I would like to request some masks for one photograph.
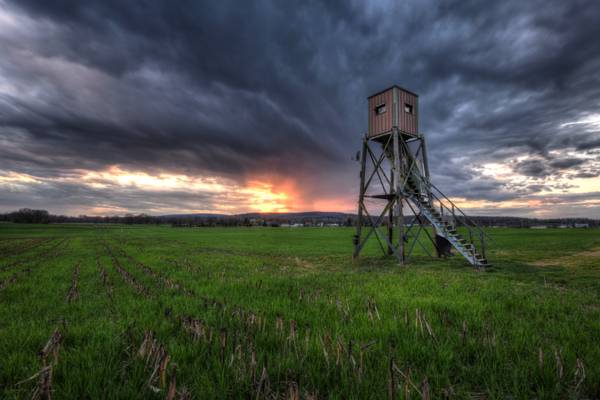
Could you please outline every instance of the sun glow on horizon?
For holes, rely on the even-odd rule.
[[[140,212],[156,214],[187,213],[214,213],[235,214],[247,212],[259,212],[264,213],[297,211],[304,203],[301,196],[296,189],[296,183],[290,179],[273,176],[258,176],[240,181],[229,178],[216,176],[204,176],[130,170],[115,165],[102,170],[77,170],[63,175],[51,177],[43,177],[9,171],[0,171],[0,187],[13,192],[29,192],[44,188],[79,185],[96,192],[97,203],[73,211],[93,215],[109,215]],[[119,197],[133,198],[129,206],[120,203]],[[115,198],[103,196],[102,192],[115,194]],[[180,198],[176,205],[172,202],[173,198]]]
[[[230,212],[235,213],[248,211],[269,212],[287,212],[293,209],[292,204],[297,197],[294,189],[295,185],[288,180],[276,183],[272,183],[275,179],[268,177],[262,177],[243,183],[224,178],[162,173],[154,175],[145,172],[124,170],[116,165],[106,170],[88,172],[82,176],[82,180],[92,187],[103,188],[116,185],[127,188],[135,187],[144,190],[167,192],[171,191],[206,192],[222,196],[225,201],[216,205],[215,211]]]
[[[240,190],[245,194],[249,195],[249,205],[254,209],[260,212],[266,213],[275,212],[286,212],[290,211],[290,203],[292,199],[290,195],[282,191],[275,191],[272,184],[256,181],[252,181],[247,188]]]

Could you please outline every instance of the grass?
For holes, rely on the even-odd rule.
[[[545,230],[491,229],[496,243],[488,255],[494,266],[487,272],[477,273],[461,259],[436,260],[417,253],[412,263],[403,269],[378,253],[374,242],[358,264],[350,259],[352,230],[343,228],[212,228],[180,229],[158,226],[60,225],[41,226],[1,224],[0,235],[0,398],[27,398],[48,392],[56,399],[105,398],[330,398],[334,399],[425,398],[600,398],[600,274],[599,261],[600,235],[594,229]],[[47,354],[39,354],[47,343]]]

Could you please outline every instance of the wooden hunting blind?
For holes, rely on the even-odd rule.
[[[423,236],[431,243],[438,257],[451,255],[452,247],[475,267],[480,268],[489,265],[485,255],[486,233],[478,226],[430,181],[425,138],[419,131],[419,95],[395,85],[368,97],[368,133],[364,136],[361,155],[360,188],[358,204],[358,218],[354,243],[354,258],[358,257],[368,239],[372,237],[376,238],[384,254],[393,254],[402,265],[411,255],[417,245],[431,255],[427,243],[423,243]]]
[[[416,136],[418,135],[418,95],[398,86],[397,85],[368,97],[369,107],[369,122],[368,137],[371,138],[388,134],[395,128],[405,134]]]

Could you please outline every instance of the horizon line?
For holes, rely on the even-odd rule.
[[[175,213],[153,214],[142,212],[131,212],[122,214],[104,215],[95,215],[81,214],[77,215],[61,214],[55,214],[47,210],[42,210],[48,212],[49,215],[56,216],[60,216],[70,218],[78,218],[82,217],[95,218],[121,218],[129,215],[136,216],[144,215],[150,217],[156,218],[167,217],[202,216],[213,216],[236,217],[252,214],[263,215],[270,215],[274,216],[278,215],[301,214],[342,214],[350,216],[357,216],[358,213],[341,211],[319,211],[315,210],[309,211],[295,211],[273,212],[266,212],[254,211],[231,214],[215,212],[187,212]],[[471,218],[517,218],[522,219],[545,220],[578,219],[582,219],[594,221],[600,221],[598,218],[578,216],[578,217],[559,216],[555,217],[535,217],[525,216],[503,215],[486,215],[468,214],[467,216]],[[8,214],[16,212],[22,209],[39,210],[33,208],[23,207],[17,210],[0,212],[0,214]]]

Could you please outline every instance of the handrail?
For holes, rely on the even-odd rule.
[[[451,200],[432,183],[430,182],[426,182],[428,185],[432,187],[438,192],[451,204],[455,207],[455,209],[459,211],[465,219],[473,225],[472,227],[475,228],[488,238],[489,240],[493,241],[493,238],[492,238],[477,224],[470,218]],[[447,206],[445,207],[449,210],[450,210]]]
[[[416,174],[419,178],[420,181],[425,183],[428,187],[434,189],[457,210],[465,219],[468,222],[475,228],[490,240],[494,242],[493,238],[490,237],[483,229],[464,213],[465,212],[461,209],[451,200],[436,186],[428,179],[423,176],[418,168],[415,168],[416,164],[413,159],[410,170],[416,169],[417,173]],[[434,194],[436,198],[448,211],[452,211],[448,206],[441,203],[439,196]],[[410,171],[409,173],[414,173],[416,172]],[[412,159],[412,153],[411,156]]]
[[[471,253],[475,254],[478,251],[486,259],[486,252],[485,239],[489,237],[482,228],[471,219],[445,195],[436,187],[432,185],[433,189],[439,193],[440,195],[433,191],[429,192],[433,201],[439,202],[440,206],[440,211],[443,219],[443,210],[445,210],[452,215],[453,221],[456,227],[461,225],[465,227],[468,234],[467,238],[471,244],[476,245],[476,247],[471,249]],[[449,207],[449,205],[453,206],[454,210]]]

